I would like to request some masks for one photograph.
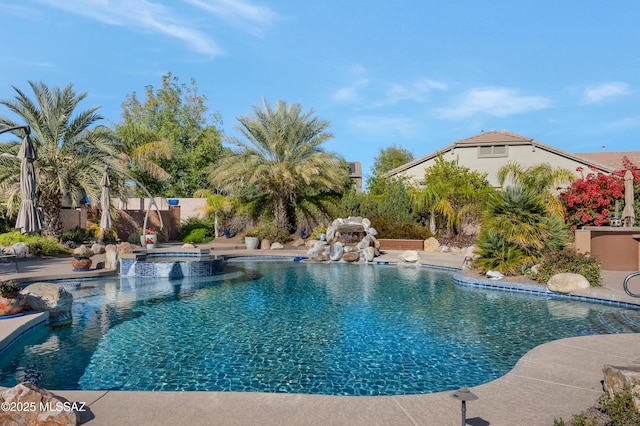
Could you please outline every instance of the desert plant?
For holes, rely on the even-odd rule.
[[[531,275],[533,279],[541,283],[546,284],[551,277],[558,273],[574,273],[582,275],[587,279],[592,286],[599,286],[601,277],[601,266],[596,259],[587,254],[577,253],[575,249],[567,248],[560,250],[556,250],[545,253],[542,258],[538,272]]]

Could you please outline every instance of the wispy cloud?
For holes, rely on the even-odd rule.
[[[278,15],[267,7],[254,5],[246,2],[235,0],[185,0],[185,1],[214,15],[259,37],[264,36],[265,29],[269,27],[274,21],[278,19]]]
[[[160,34],[180,40],[186,43],[193,51],[211,56],[216,56],[223,53],[223,49],[203,30],[197,28],[197,24],[203,19],[190,17],[184,9],[184,3],[197,7],[196,12],[204,10],[212,14],[221,20],[239,26],[256,35],[262,35],[265,28],[276,18],[276,14],[266,7],[254,6],[249,3],[236,0],[183,0],[183,7],[178,3],[174,8],[153,1],[143,0],[35,0],[42,4],[74,14],[83,16],[109,25],[125,27],[134,30],[142,30]]]
[[[437,114],[440,118],[449,119],[464,119],[479,114],[484,114],[496,117],[505,117],[547,108],[551,105],[551,100],[541,96],[527,96],[519,94],[517,90],[505,88],[488,87],[490,88],[480,88],[471,90],[465,93],[460,101],[454,106],[450,108],[442,108],[437,110]]]
[[[443,91],[448,89],[448,86],[444,83],[432,80],[425,77],[419,77],[409,81],[401,82],[389,82],[371,78],[363,67],[358,66],[351,69],[354,76],[351,83],[334,91],[332,95],[332,99],[338,102],[345,103],[360,104],[364,108],[375,108],[395,105],[399,103],[407,101],[419,103],[425,102],[432,91],[437,90]]]
[[[584,91],[583,98],[586,103],[597,103],[611,97],[619,96],[623,96],[631,94],[631,88],[627,83],[621,82],[609,82],[594,86],[589,87]]]

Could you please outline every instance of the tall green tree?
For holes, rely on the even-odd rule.
[[[262,106],[254,105],[252,115],[238,117],[239,124],[235,126],[241,136],[228,138],[229,142],[235,146],[230,152],[224,154],[210,175],[211,181],[214,186],[230,194],[240,193],[243,188],[254,187],[272,207],[275,227],[279,230],[294,230],[295,212],[305,199],[317,205],[328,196],[343,193],[349,185],[348,170],[347,163],[335,154],[323,150],[322,144],[334,136],[327,131],[331,123],[315,118],[313,109],[303,113],[301,104],[289,104],[279,99],[273,107],[264,100]]]
[[[87,195],[96,200],[100,193],[100,182],[105,164],[114,169],[119,169],[119,164],[116,157],[115,138],[113,131],[104,126],[96,124],[103,118],[97,113],[99,107],[92,107],[85,110],[78,110],[79,104],[87,97],[87,93],[76,93],[71,84],[63,88],[57,87],[51,88],[41,82],[28,82],[34,94],[33,99],[20,89],[13,87],[16,94],[14,98],[1,100],[0,103],[21,120],[17,121],[6,117],[0,117],[0,127],[4,128],[29,124],[32,130],[31,136],[39,158],[34,164],[37,180],[36,195],[38,204],[42,209],[45,227],[43,235],[59,238],[62,234],[63,227],[60,215],[63,199],[68,197],[74,207]],[[17,154],[19,142],[7,144],[2,148],[9,156],[4,155],[0,164],[0,185],[11,200],[19,197],[19,160],[11,156]],[[117,195],[118,185],[112,185],[112,191]],[[113,176],[112,183],[119,182],[118,176]],[[18,203],[10,203],[14,206]]]
[[[156,175],[136,162],[130,163],[131,173],[142,182],[152,193],[169,197],[192,196],[196,190],[206,188],[208,184],[207,168],[217,160],[222,150],[221,133],[216,126],[221,122],[217,114],[209,114],[207,104],[208,98],[198,92],[195,79],[191,79],[190,84],[180,83],[178,78],[170,73],[162,77],[162,87],[157,89],[150,85],[146,87],[144,102],[138,99],[136,92],[129,94],[122,106],[122,122],[118,124],[117,131],[126,142],[130,153],[140,148],[151,148],[137,151],[145,153],[145,157],[159,167],[169,178],[158,180]],[[162,150],[152,148],[151,141],[157,144]]]
[[[460,233],[462,223],[472,224],[479,221],[487,199],[495,191],[486,179],[486,175],[459,165],[456,160],[447,161],[440,154],[435,160],[434,165],[426,169],[421,188],[416,188],[413,192],[412,197],[414,209],[428,220],[431,233]]]
[[[367,179],[367,188],[368,192],[374,195],[380,195],[384,192],[386,184],[386,178],[382,176],[391,170],[409,162],[413,160],[414,157],[412,152],[404,148],[395,145],[385,148],[380,148],[378,154],[374,159],[374,163],[372,167],[372,174]]]
[[[577,178],[571,170],[560,167],[554,167],[547,163],[540,164],[526,167],[516,162],[509,162],[498,170],[498,179],[501,186],[510,185],[520,185],[542,195],[547,211],[562,217],[564,216],[564,211],[562,203],[559,198],[558,188],[568,186]]]

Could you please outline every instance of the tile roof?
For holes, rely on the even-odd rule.
[[[474,145],[488,143],[505,143],[524,142],[529,143],[533,141],[533,139],[505,130],[499,131],[491,130],[463,139],[454,142],[455,145]]]
[[[610,167],[614,170],[619,170],[623,169],[622,158],[626,157],[635,165],[640,166],[640,151],[628,151],[624,152],[599,152],[577,153],[574,155],[583,159]]]

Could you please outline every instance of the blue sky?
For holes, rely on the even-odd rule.
[[[640,137],[640,2],[633,0],[609,2],[584,0],[490,1],[389,1],[191,0],[0,0],[0,99],[13,98],[13,85],[29,93],[28,80],[41,81],[52,87],[73,84],[76,91],[89,93],[81,107],[99,106],[106,124],[118,122],[124,97],[134,91],[141,95],[146,85],[160,86],[161,76],[170,71],[184,83],[195,77],[200,93],[209,97],[209,108],[222,114],[224,134],[233,134],[237,116],[249,114],[264,98],[272,104],[279,99],[302,104],[304,110],[314,109],[318,117],[329,121],[335,137],[324,146],[351,161],[360,161],[367,176],[379,149],[395,145],[407,148],[417,157],[484,130],[509,130],[571,152],[637,150]]]

